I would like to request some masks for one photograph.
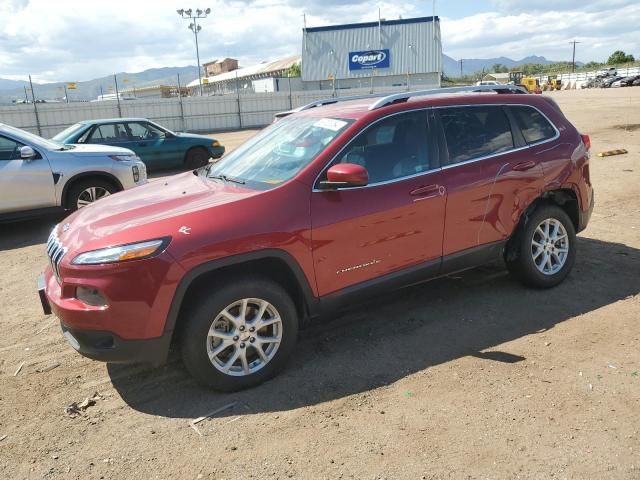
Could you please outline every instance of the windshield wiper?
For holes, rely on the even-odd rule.
[[[220,179],[227,182],[231,182],[239,184],[245,184],[246,182],[242,180],[227,176],[223,174],[218,175],[210,176],[207,178]]]

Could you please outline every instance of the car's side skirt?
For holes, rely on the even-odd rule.
[[[472,268],[502,259],[506,241],[500,241],[471,248],[447,256],[429,261],[387,274],[383,276],[360,283],[332,293],[320,298],[320,313],[325,314],[354,306],[377,294],[431,280],[447,275]]]

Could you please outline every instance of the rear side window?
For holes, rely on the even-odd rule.
[[[117,141],[117,137],[116,128],[115,124],[103,124],[96,127],[91,134],[86,143],[108,143]]]
[[[477,107],[457,107],[443,108],[438,110],[443,128],[449,155],[448,164],[454,164],[504,152],[514,148],[514,143],[510,125],[508,118],[501,106],[481,106]]]
[[[527,144],[535,143],[552,138],[556,135],[555,129],[545,117],[538,111],[532,107],[522,106],[511,106],[510,109],[513,114]]]

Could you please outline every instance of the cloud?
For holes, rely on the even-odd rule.
[[[195,64],[194,39],[187,22],[178,16],[174,10],[189,6],[188,0],[158,0],[152,1],[110,0],[104,3],[80,0],[0,0],[0,77],[17,78],[32,74],[35,81],[80,81],[122,71],[134,72],[154,67]],[[535,14],[527,3],[514,0],[494,0],[492,11],[455,19],[442,18],[442,26],[445,52],[457,58],[505,56],[518,57],[535,54],[557,59],[568,59],[569,40],[576,39],[585,42],[577,48],[580,60],[603,59],[615,49],[621,49],[637,54],[640,46],[636,34],[640,10],[634,1],[613,0],[588,2],[587,8],[576,1],[562,0],[542,5]],[[305,12],[308,26],[315,26],[377,20],[379,6],[385,19],[431,15],[431,2],[357,1],[325,0],[202,0],[199,7],[211,7],[212,14],[201,22],[203,28],[199,38],[201,62],[227,56],[239,58],[242,66],[300,53],[303,18]]]
[[[582,61],[597,60],[606,60],[609,54],[618,48],[636,54],[640,49],[640,38],[637,34],[640,15],[640,3],[625,1],[626,5],[603,12],[582,9],[559,11],[551,11],[547,10],[536,13],[525,12],[505,15],[498,12],[482,13],[458,19],[443,19],[442,26],[444,50],[457,58],[487,58],[501,55],[516,59],[534,54],[541,55],[554,60],[568,60],[572,54],[569,41],[576,40],[582,42],[577,47],[577,58]],[[564,1],[560,6],[568,9],[577,2]],[[503,4],[519,3],[511,0],[503,0]]]

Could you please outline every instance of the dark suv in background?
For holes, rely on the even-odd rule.
[[[512,275],[531,287],[546,288],[559,284],[570,272],[576,255],[576,233],[586,228],[595,202],[589,174],[589,137],[578,133],[550,97],[527,94],[512,86],[476,86],[351,99],[330,99],[309,105],[271,125],[216,164],[112,196],[73,215],[52,231],[47,247],[51,262],[41,280],[44,311],[52,310],[61,320],[63,333],[76,351],[98,360],[163,362],[173,338],[179,341],[185,365],[198,380],[217,389],[229,391],[256,385],[279,372],[294,347],[301,324],[342,306],[354,304],[369,295],[503,259]]]

